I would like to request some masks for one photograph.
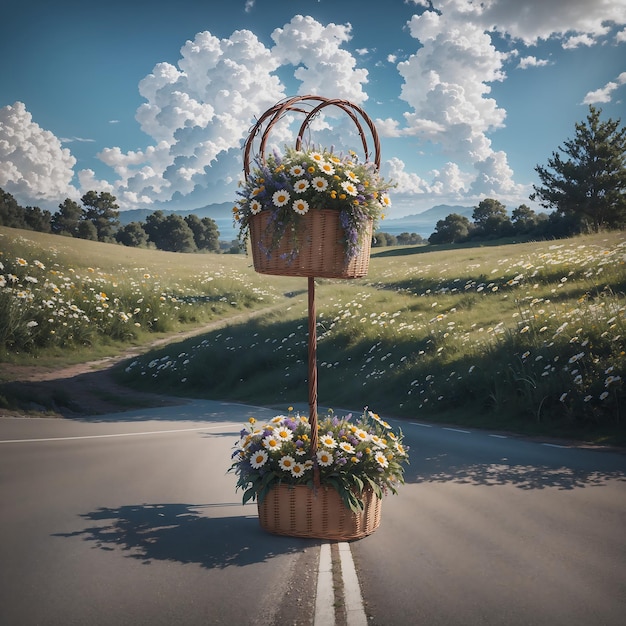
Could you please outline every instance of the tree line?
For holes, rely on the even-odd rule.
[[[121,226],[119,220],[119,207],[114,196],[107,192],[89,191],[81,197],[82,206],[69,198],[65,199],[55,213],[35,207],[21,207],[12,195],[0,189],[0,225],[62,235],[101,242],[114,242],[133,247],[145,247],[151,244],[158,249],[177,252],[216,251],[220,250],[219,231],[216,223],[213,219],[206,217],[201,219],[193,214],[182,217],[176,214],[165,215],[162,211],[158,210],[147,216],[145,223],[137,221]]]
[[[575,125],[575,137],[566,141],[553,153],[546,166],[535,166],[541,185],[534,185],[530,199],[552,212],[536,212],[525,204],[518,206],[509,216],[505,206],[498,199],[486,198],[473,208],[472,222],[465,216],[453,213],[438,221],[434,231],[426,241],[415,233],[403,233],[397,236],[384,232],[374,234],[373,246],[414,245],[422,243],[439,244],[520,236],[530,239],[562,238],[585,232],[597,232],[602,229],[626,229],[626,128],[620,128],[620,120],[600,121],[601,109],[590,106],[586,120]],[[59,210],[53,214],[36,206],[21,207],[10,194],[0,189],[0,225],[34,230],[106,242],[117,242],[127,246],[145,246],[152,244],[158,249],[181,252],[216,251],[220,249],[219,232],[215,221],[207,217],[201,219],[191,213],[184,218],[174,213],[166,215],[159,209],[147,217],[145,222],[133,222],[121,227],[116,197],[107,192],[88,191],[81,199],[82,206],[69,198],[59,205]],[[237,245],[232,245],[231,252],[242,252]]]
[[[522,234],[530,238],[562,238],[585,232],[597,232],[602,229],[626,229],[626,128],[620,128],[620,120],[600,121],[601,109],[590,106],[586,120],[575,125],[575,137],[568,140],[553,153],[546,166],[536,165],[535,170],[540,178],[541,185],[533,185],[534,191],[530,198],[544,208],[554,209],[551,213],[537,213],[524,204],[514,209],[509,218],[505,206],[496,199],[486,198],[473,208],[472,223],[467,217],[452,213],[438,223],[428,241],[433,244],[454,243],[479,239],[492,239]]]

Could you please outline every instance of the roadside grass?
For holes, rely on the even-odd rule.
[[[368,278],[360,281],[317,281],[318,386],[320,404],[359,410],[366,405],[387,415],[429,421],[442,421],[535,434],[580,438],[600,442],[624,443],[624,408],[626,240],[623,233],[609,233],[561,241],[443,251],[399,249],[399,255],[373,255]],[[176,394],[238,400],[255,404],[286,405],[307,401],[307,334],[306,299],[302,296],[277,313],[166,348],[129,364],[119,374],[124,381],[145,389],[157,388]]]
[[[185,255],[88,241],[0,227],[0,362],[29,363],[33,357],[49,362],[77,362],[118,353],[123,345],[142,345],[185,328],[192,328],[248,310],[258,309],[280,301],[284,297],[278,281],[262,281],[250,266],[250,260],[243,256],[207,254]]]
[[[620,231],[556,241],[441,249],[421,246],[374,250],[367,279],[351,281],[317,280],[318,389],[320,406],[360,410],[365,406],[391,417],[460,424],[523,433],[575,438],[602,443],[626,444],[624,402],[626,299],[626,235]],[[62,291],[52,308],[65,307],[66,315],[49,316],[57,324],[46,329],[73,334],[63,342],[32,343],[39,358],[58,358],[83,335],[101,350],[169,334],[182,327],[196,327],[215,319],[229,319],[243,310],[258,309],[253,320],[232,320],[221,328],[152,351],[123,364],[115,373],[121,382],[137,389],[190,397],[205,397],[274,406],[300,405],[307,402],[307,279],[255,275],[249,258],[229,255],[187,255],[132,249],[54,237],[37,241],[37,234],[0,229],[2,274],[15,273],[18,256],[29,263],[20,275],[20,285],[31,294],[26,311],[38,315],[45,297],[37,292],[51,282]],[[74,303],[100,332],[82,328],[80,318],[68,315]],[[47,307],[30,331],[46,325]],[[39,282],[25,283],[27,274]]]

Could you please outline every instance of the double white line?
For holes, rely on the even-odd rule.
[[[321,544],[318,572],[314,626],[335,626],[336,622],[335,611],[335,604],[342,602],[345,608],[347,626],[367,626],[367,621],[359,584],[349,543],[343,542],[337,544],[339,559],[337,564],[340,569],[343,585],[343,598],[337,597],[333,581],[333,556],[330,543]]]

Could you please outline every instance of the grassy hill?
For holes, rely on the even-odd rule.
[[[360,410],[366,405],[384,415],[428,421],[441,421],[513,431],[575,437],[602,442],[624,442],[626,237],[624,233],[605,233],[568,240],[468,248],[405,247],[373,253],[368,278],[355,281],[317,280],[319,405]],[[127,343],[144,344],[153,337],[231,317],[245,310],[257,310],[257,316],[160,349],[122,365],[118,379],[135,389],[280,406],[307,402],[306,279],[256,275],[248,258],[232,255],[187,255],[137,249],[1,228],[0,237],[3,286],[0,290],[0,338],[4,362],[26,364],[32,359],[63,359],[70,348],[75,358],[93,358],[94,351],[112,352]]]

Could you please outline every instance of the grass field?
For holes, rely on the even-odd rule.
[[[618,231],[558,241],[456,248],[407,247],[379,249],[372,256],[368,278],[354,281],[317,280],[318,387],[320,405],[360,410],[366,405],[385,415],[624,444],[624,393],[626,289],[626,234]],[[118,373],[120,380],[139,389],[273,405],[307,403],[307,324],[306,279],[262,276],[252,270],[249,257],[226,255],[188,255],[136,249],[0,228],[4,284],[0,293],[3,359],[59,358],[66,349],[113,350],[127,342],[143,343],[153,336],[231,316],[244,310],[267,310],[252,318],[167,347],[125,364]]]

